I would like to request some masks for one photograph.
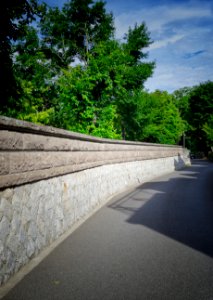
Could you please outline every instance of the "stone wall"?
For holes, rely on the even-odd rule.
[[[136,185],[155,177],[181,168],[189,162],[188,153],[183,147],[102,139],[48,127],[41,126],[4,117],[0,117],[0,284],[4,283],[16,272],[43,249],[49,245],[81,219],[88,215],[105,203],[113,195],[132,185]]]

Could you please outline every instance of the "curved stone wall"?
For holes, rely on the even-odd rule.
[[[40,126],[30,123],[4,117],[0,117],[0,188],[18,185],[25,183],[46,179],[52,177],[71,173],[104,165],[134,161],[139,161],[166,157],[181,156],[185,155],[182,147],[176,146],[143,143],[104,139],[94,137],[45,126]]]
[[[16,272],[32,258],[80,220],[86,217],[105,203],[113,195],[131,186],[139,184],[160,175],[182,168],[185,164],[190,163],[187,150],[177,146],[162,145],[102,139],[48,127],[41,126],[4,117],[0,117],[0,258],[0,283],[4,283]]]

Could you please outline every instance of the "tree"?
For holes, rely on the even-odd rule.
[[[193,152],[200,152],[207,153],[209,148],[212,144],[212,126],[213,104],[212,100],[213,98],[213,82],[208,81],[196,86],[189,88],[184,88],[174,92],[175,103],[178,108],[180,112],[182,117],[187,125],[186,128],[186,146]]]
[[[123,138],[126,139],[126,138],[131,139],[132,134],[128,134],[131,125],[134,129],[134,121],[129,121],[130,119],[134,120],[135,112],[138,104],[137,99],[137,91],[141,91],[144,87],[144,82],[151,76],[152,76],[155,65],[155,62],[144,62],[143,59],[148,57],[148,53],[144,52],[144,48],[147,48],[152,42],[150,38],[150,34],[144,22],[139,25],[136,24],[134,28],[129,28],[128,32],[125,36],[126,43],[122,44],[123,52],[122,56],[126,58],[123,66],[122,79],[123,94],[119,97],[117,102],[121,125]]]
[[[209,132],[207,128],[211,125],[211,121],[213,113],[213,82],[208,81],[203,83],[202,83],[194,88],[191,94],[189,99],[189,103],[190,117],[188,121],[192,128],[190,133],[193,141],[193,146],[194,150],[198,151],[202,151],[207,154],[208,150],[208,141],[206,133]]]
[[[134,63],[137,64],[141,59],[146,58],[148,54],[145,52],[143,52],[143,49],[149,46],[152,42],[150,39],[150,34],[147,27],[145,23],[144,22],[139,25],[135,23],[135,27],[133,29],[130,27],[127,34],[125,35],[124,39],[127,40],[126,47],[126,49],[134,59]]]
[[[189,87],[184,87],[180,89],[173,92],[174,102],[177,107],[178,108],[182,118],[185,120],[187,120],[189,117],[189,101],[190,95],[192,92],[193,88]]]
[[[69,67],[68,70],[64,70],[62,75],[58,81],[59,91],[58,106],[55,121],[60,127],[72,130],[104,137],[113,137],[119,138],[119,133],[114,126],[114,122],[117,117],[115,98],[120,86],[118,80],[118,76],[111,78],[111,72],[114,67],[115,69],[115,59],[119,60],[118,52],[118,43],[112,41],[110,42],[102,43],[95,47],[94,53],[89,55],[89,62],[87,66],[83,66],[79,65],[74,67]],[[110,48],[111,55],[105,55]],[[112,124],[106,128],[107,121],[108,119],[108,125]],[[117,79],[117,83],[113,82]]]
[[[107,134],[108,137],[112,133],[120,135],[126,125],[124,110],[128,111],[129,118],[132,118],[131,111],[131,106],[134,106],[135,99],[132,96],[136,88],[141,89],[144,81],[150,73],[152,68],[154,67],[153,63],[133,62],[133,58],[125,44],[114,40],[109,40],[95,45],[88,55],[88,62],[86,66],[82,66],[70,67],[58,81],[60,87],[58,115],[57,122],[61,119],[64,123],[59,126],[82,132],[86,128],[86,133],[95,134],[106,132],[99,127],[103,125],[102,119],[104,118],[103,112],[114,112],[112,119],[114,122],[114,127],[111,127],[112,132]],[[150,72],[143,72],[141,71],[148,66]]]
[[[135,105],[132,105],[132,110],[129,114],[134,118],[128,118],[128,111],[124,112],[125,116],[125,123],[128,125],[126,131],[127,138],[132,140],[136,140],[156,143],[171,144],[177,144],[184,130],[184,124],[181,118],[178,110],[175,106],[173,102],[172,96],[165,92],[157,91],[150,93],[144,91],[140,91],[134,94],[134,101],[130,101]]]
[[[156,65],[152,62],[145,62],[141,59],[147,58],[148,54],[144,52],[144,48],[147,48],[152,42],[150,38],[150,34],[144,22],[139,25],[136,24],[134,28],[129,28],[128,32],[125,36],[126,43],[123,45],[125,52],[129,57],[126,66],[128,67],[125,78],[125,85],[128,90],[142,88],[145,81],[153,74],[153,70]]]
[[[133,132],[139,133],[137,108],[139,101],[136,96],[143,87],[145,80],[152,75],[155,63],[142,60],[148,55],[143,51],[151,42],[148,30],[144,23],[129,29],[124,41],[116,41],[113,35],[114,31],[113,18],[112,14],[105,11],[105,3],[101,1],[85,0],[72,0],[65,4],[62,9],[42,6],[40,25],[28,26],[26,22],[21,27],[24,33],[13,44],[14,53],[13,60],[13,75],[16,82],[19,87],[18,92],[19,96],[15,106],[11,105],[7,111],[8,115],[17,117],[25,120],[52,125],[70,130],[106,137],[116,138],[127,137],[138,137]],[[81,61],[77,65],[76,57]]]
[[[35,122],[49,124],[50,118],[49,113],[53,114],[54,105],[53,101],[55,94],[55,90],[53,77],[55,74],[54,70],[51,66],[49,61],[45,59],[45,57],[40,47],[40,41],[36,30],[34,27],[26,26],[25,30],[26,34],[24,37],[20,38],[14,47],[16,55],[16,58],[14,64],[14,74],[17,82],[20,88],[19,91],[19,97],[15,109],[10,108],[10,114],[17,118]]]
[[[0,6],[1,17],[0,18],[0,78],[0,95],[2,103],[2,107],[1,108],[2,112],[6,111],[8,106],[13,106],[17,103],[14,102],[10,105],[11,97],[18,98],[17,92],[18,88],[16,81],[14,77],[13,69],[12,52],[12,43],[25,34],[24,28],[26,24],[33,20],[34,16],[34,13],[39,11],[39,7],[37,5],[36,0],[21,0],[17,1],[13,0],[6,1],[1,1]]]
[[[62,11],[58,8],[47,8],[46,12],[42,17],[40,25],[43,38],[43,48],[48,58],[50,58],[60,67],[67,67],[77,58],[87,64],[88,58],[88,54],[95,44],[107,40],[112,36],[114,31],[112,14],[107,13],[105,9],[105,3],[101,1],[94,2],[93,0],[73,0],[64,4]]]
[[[206,136],[206,143],[208,147],[213,147],[213,115],[210,116],[210,117],[203,126],[203,131],[205,132]]]

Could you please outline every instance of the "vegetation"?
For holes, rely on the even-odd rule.
[[[176,102],[177,108],[178,106],[182,118],[186,124],[186,146],[193,152],[203,152],[206,156],[210,148],[213,144],[213,82],[207,81],[191,88],[185,88],[175,92],[174,95]]]
[[[69,0],[61,9],[49,7],[45,4],[39,5],[36,0],[22,0],[16,1],[10,0],[1,2],[0,6],[4,16],[0,21],[1,28],[0,39],[0,54],[1,72],[0,77],[2,102],[0,113],[4,115],[41,124],[50,125],[70,130],[102,137],[143,141],[159,143],[178,144],[185,131],[187,138],[187,146],[194,151],[208,151],[213,141],[213,125],[212,100],[213,82],[207,82],[191,88],[184,88],[175,92],[171,95],[164,91],[147,92],[144,88],[144,83],[153,73],[155,63],[144,59],[149,55],[144,51],[152,42],[145,23],[137,24],[127,32],[121,41],[115,40],[113,17],[112,13],[106,12],[104,1],[82,0]]]

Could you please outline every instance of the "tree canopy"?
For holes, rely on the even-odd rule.
[[[14,77],[13,68],[13,57],[12,44],[20,38],[26,34],[25,27],[28,23],[34,20],[36,14],[38,14],[42,7],[37,4],[36,0],[10,0],[6,1],[1,1],[0,6],[1,17],[0,18],[0,79],[0,96],[2,105],[2,109],[5,113],[12,97],[18,99],[18,86],[16,81]]]
[[[175,98],[177,107],[179,107],[181,115],[187,124],[186,132],[187,138],[187,145],[192,151],[196,152],[201,151],[207,153],[209,148],[213,145],[212,133],[213,125],[212,121],[213,117],[213,82],[207,81],[191,88],[183,89],[179,90],[174,93]]]
[[[0,75],[2,103],[0,113],[20,119],[103,137],[161,143],[178,144],[184,132],[187,132],[187,145],[191,148],[201,148],[205,150],[212,145],[212,82],[207,82],[191,88],[182,88],[171,95],[164,91],[149,92],[145,90],[144,83],[153,73],[156,64],[148,59],[147,49],[152,42],[147,26],[142,22],[129,29],[122,40],[116,40],[113,13],[107,12],[104,1],[82,0],[69,0],[61,7],[50,7],[46,4],[38,5],[37,0],[7,0],[0,4],[2,16],[0,20],[1,29],[0,36],[0,55],[1,71]]]
[[[48,58],[52,59],[60,67],[68,67],[70,63],[74,61],[76,57],[81,61],[86,63],[88,59],[88,54],[95,45],[101,41],[107,40],[112,37],[114,32],[113,17],[111,13],[107,13],[105,7],[105,3],[101,1],[94,2],[93,0],[73,0],[64,4],[63,8],[61,10],[57,7],[54,8],[46,7],[46,11],[42,16],[40,24],[42,39],[43,49]]]

